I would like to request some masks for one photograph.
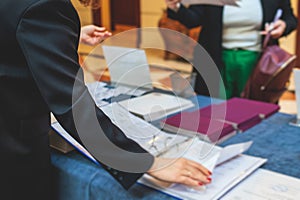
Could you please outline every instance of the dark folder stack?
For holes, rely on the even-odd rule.
[[[162,121],[161,125],[164,130],[170,131],[176,133],[193,136],[194,135],[198,135],[202,139],[211,142],[215,142],[219,143],[232,136],[237,132],[242,132],[252,127],[279,110],[279,106],[274,104],[239,98],[233,98],[220,104],[214,104],[192,112],[183,112],[168,118]]]

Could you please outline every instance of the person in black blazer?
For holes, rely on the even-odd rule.
[[[102,141],[95,141],[94,138],[101,133],[96,132],[94,120],[100,125],[106,137],[112,143],[126,151],[137,153],[143,153],[145,159],[137,161],[136,156],[126,156],[112,152],[108,149],[104,149],[99,160],[103,166],[126,190],[145,172],[161,180],[181,183],[194,186],[200,183],[209,183],[209,171],[195,162],[185,159],[172,160],[155,158],[136,143],[125,136],[95,104],[84,84],[83,72],[78,63],[78,56],[77,51],[79,39],[80,25],[78,14],[69,0],[0,0],[0,44],[1,48],[0,59],[0,153],[1,163],[0,167],[1,199],[50,199],[50,155],[48,139],[48,132],[50,128],[50,117],[48,113],[52,112],[63,127],[79,141],[84,136],[98,146],[102,146]],[[115,160],[120,162],[139,166],[141,170],[138,173],[118,170],[102,162],[102,158]],[[154,170],[166,163],[173,162],[173,164],[158,170]],[[80,128],[84,128],[84,133],[79,134]],[[195,176],[190,176],[191,172]]]
[[[202,27],[201,32],[199,36],[198,43],[204,47],[214,61],[220,71],[224,70],[224,63],[222,59],[223,44],[223,20],[224,8],[223,6],[203,5],[192,5],[188,8],[181,4],[180,5],[181,0],[165,0],[168,8],[167,13],[170,18],[177,20],[189,28],[200,26]],[[262,19],[260,29],[262,31],[266,29],[265,24],[273,21],[277,9],[281,8],[283,12],[281,19],[275,23],[274,29],[271,33],[273,39],[272,43],[278,43],[278,38],[287,35],[297,27],[297,21],[291,9],[290,0],[259,0],[261,5],[262,15]],[[209,94],[202,77],[198,73],[195,86],[195,91],[199,94],[210,95],[218,97],[219,91],[214,91],[213,94]],[[219,85],[213,76],[208,84],[217,86]],[[201,65],[201,61],[197,60],[197,55],[194,55],[194,62],[196,66]],[[256,15],[260,10],[254,10]],[[239,18],[239,15],[234,17]],[[263,41],[262,37],[261,41]]]

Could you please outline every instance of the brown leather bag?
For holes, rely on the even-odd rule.
[[[268,34],[265,38],[263,46],[263,52],[255,68],[246,85],[244,90],[241,95],[241,97],[261,101],[273,103],[277,103],[284,91],[286,91],[289,80],[292,70],[295,65],[294,63],[296,56],[289,53],[284,50],[277,45],[267,45],[269,41],[270,35]]]

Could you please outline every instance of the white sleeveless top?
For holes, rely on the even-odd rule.
[[[223,48],[229,49],[242,48],[247,50],[256,51],[261,51],[261,38],[262,38],[260,34],[263,16],[261,3],[260,0],[242,0],[238,1],[239,7],[229,6],[224,6],[223,21],[223,40],[222,44]]]

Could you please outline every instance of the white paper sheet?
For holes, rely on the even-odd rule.
[[[270,200],[270,199],[275,200],[300,200],[300,179],[288,176],[274,172],[262,169],[259,169],[238,185],[231,191],[222,198],[222,200]]]
[[[153,121],[167,116],[168,115],[185,110],[185,109],[193,107],[194,105],[191,101],[180,97],[166,94],[158,93],[153,92],[139,97],[133,98],[119,102],[120,104],[131,112],[137,115],[142,117],[147,121]]]
[[[140,49],[120,47],[116,46],[107,46],[102,46],[104,54],[105,59],[110,72],[111,82],[117,85],[123,85],[121,84],[132,86],[136,88],[142,88],[153,89],[152,84],[148,62],[146,56],[145,51]]]
[[[51,124],[52,128],[67,141],[68,141],[68,143],[78,150],[80,152],[89,159],[96,164],[100,165],[100,164],[85,148],[73,138],[70,134],[66,132],[62,126],[57,122],[55,122]]]
[[[157,155],[167,149],[175,147],[178,144],[182,143],[186,141],[190,141],[190,138],[183,136],[173,134],[169,134],[160,130],[151,124],[137,117],[130,113],[125,109],[117,103],[113,103],[111,104],[100,108],[112,121],[116,125],[122,130],[127,137],[133,140],[154,155]]]
[[[158,182],[148,175],[144,175],[139,181],[141,183],[159,190],[172,196],[173,196],[185,199],[196,200],[202,199],[209,200],[214,200],[218,199],[238,183],[245,178],[261,165],[267,161],[261,158],[244,155],[241,155],[233,159],[228,162],[226,162],[219,166],[214,169],[212,177],[212,183],[207,185],[205,188],[194,189],[183,185],[178,184],[174,184],[170,186],[161,184],[161,182]]]
[[[96,82],[86,84],[87,87],[89,91],[97,106],[100,107],[108,104],[108,102],[102,100],[106,100],[124,94],[126,95],[139,96],[148,91],[143,89],[138,89],[127,86],[121,85],[115,86],[117,87],[113,87],[109,86],[109,88],[106,83],[96,81]]]
[[[236,144],[230,145],[222,149],[220,156],[217,162],[217,166],[218,165],[228,160],[233,157],[238,155],[248,150],[252,144],[254,142],[250,141],[249,142]]]
[[[184,4],[188,5],[199,4],[206,4],[222,6],[227,5],[238,6],[237,2],[240,0],[182,0],[181,3]]]
[[[297,110],[297,119],[300,120],[300,70],[298,69],[294,69],[293,72],[294,73],[295,85],[296,100]]]
[[[187,142],[182,144],[177,148],[168,150],[161,156],[166,157],[175,157],[182,156],[200,163],[208,169],[213,172],[212,179],[212,183],[204,187],[191,188],[180,184],[165,185],[149,176],[145,175],[139,181],[143,184],[157,189],[174,196],[186,199],[207,199],[207,200],[220,198],[223,195],[230,189],[246,177],[265,162],[267,161],[265,159],[239,154],[245,151],[251,146],[252,142],[240,143],[241,144],[228,145],[227,147],[223,148],[198,140],[194,140],[192,144]]]

